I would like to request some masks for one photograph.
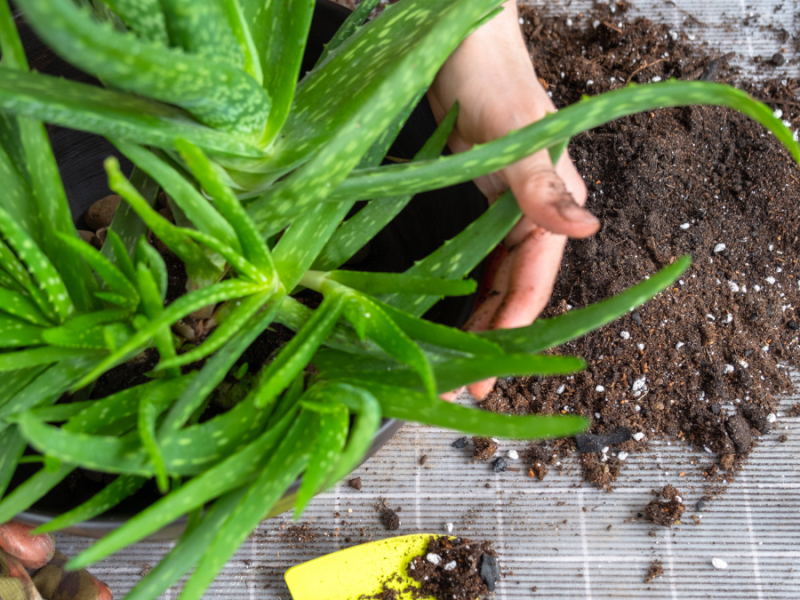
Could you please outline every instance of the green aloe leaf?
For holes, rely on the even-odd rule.
[[[339,461],[346,442],[349,428],[349,414],[347,408],[334,400],[333,403],[322,404],[329,409],[319,413],[319,432],[296,498],[294,512],[294,519],[298,520],[308,504],[316,493],[322,490]]]
[[[441,400],[431,404],[427,395],[394,386],[370,382],[356,382],[352,385],[364,388],[375,396],[381,406],[384,417],[414,421],[455,430],[472,435],[518,439],[539,439],[572,436],[586,429],[590,420],[578,415],[536,416],[511,416],[463,406]]]
[[[7,279],[11,279],[14,283],[9,289],[15,289],[28,294],[38,307],[51,321],[56,322],[58,317],[48,299],[47,295],[32,278],[27,269],[10,248],[0,238],[0,267],[7,276]]]
[[[101,352],[91,349],[85,349],[50,347],[42,347],[0,354],[0,372],[4,372],[50,364],[64,360],[73,359],[77,357],[96,357],[101,356]]]
[[[195,230],[180,228],[180,233],[198,242],[210,250],[222,256],[241,278],[246,279],[256,284],[263,284],[271,282],[268,278],[237,251],[231,247],[221,242],[216,238]]]
[[[162,44],[166,46],[169,42],[165,20],[159,0],[103,0],[121,19],[127,27],[139,36],[143,40]]]
[[[156,436],[156,421],[159,415],[159,410],[157,406],[147,398],[143,398],[140,404],[139,412],[139,416],[137,424],[139,437],[142,445],[148,455],[154,470],[159,491],[163,494],[169,493],[169,479],[163,457]]]
[[[648,279],[613,297],[581,309],[573,310],[561,316],[548,319],[539,319],[532,325],[520,328],[481,332],[476,334],[499,345],[507,352],[538,353],[582,336],[609,323],[632,310],[666,288],[688,269],[691,263],[691,257],[683,256]]]
[[[0,208],[0,231],[19,259],[35,279],[38,286],[46,295],[49,302],[58,317],[62,321],[69,317],[76,309],[65,284],[56,268],[44,253],[4,209]]]
[[[263,74],[263,85],[272,99],[272,108],[268,119],[263,142],[268,143],[282,128],[293,100],[315,4],[314,0],[296,0],[292,2],[286,2],[255,0],[240,0],[244,17],[250,28],[251,36],[261,63],[261,70]]]
[[[325,384],[337,401],[343,403],[356,417],[351,429],[347,444],[329,480],[329,485],[333,485],[353,471],[363,459],[373,442],[376,433],[380,427],[382,415],[380,405],[373,395],[363,389],[344,383]]]
[[[173,492],[140,512],[121,527],[106,536],[72,560],[71,567],[84,568],[155,532],[196,507],[201,507],[208,501],[242,485],[259,472],[269,454],[280,442],[296,417],[292,414],[283,419],[241,450],[189,481]]]
[[[249,74],[259,83],[263,83],[263,71],[257,47],[251,31],[251,26],[239,1],[237,0],[223,0],[224,8],[230,28],[238,44],[243,56],[243,70]]]
[[[160,0],[161,5],[172,45],[181,47],[189,53],[203,58],[213,64],[227,65],[240,69],[244,66],[244,57],[238,41],[229,27],[227,14],[222,2],[215,0]]]
[[[122,239],[113,228],[113,223],[107,234],[107,242],[102,248],[110,247],[119,269],[123,272],[130,282],[137,282],[136,270],[130,255]],[[136,247],[136,243],[145,235],[145,230],[139,234],[135,243],[131,245],[132,250]],[[130,214],[134,216],[139,220],[138,215],[131,210]],[[118,212],[129,205],[126,204],[119,207]]]
[[[372,340],[389,355],[396,360],[409,366],[416,371],[424,387],[431,397],[435,398],[437,386],[436,377],[430,363],[421,348],[416,344],[383,312],[379,306],[368,298],[350,294],[344,308],[345,315],[362,338],[367,337]]]
[[[314,268],[321,270],[328,270],[339,267],[352,257],[370,240],[397,216],[413,197],[411,194],[370,202],[355,215],[343,223],[337,230],[325,246],[314,264]],[[456,122],[458,114],[458,103],[456,102],[430,138],[426,142],[421,150],[415,155],[414,160],[424,160],[436,158],[440,155]],[[368,2],[362,2],[356,10],[360,10]]]
[[[262,236],[232,191],[223,181],[218,170],[214,169],[211,163],[201,150],[186,140],[176,140],[175,145],[193,174],[214,200],[218,209],[235,231],[245,257],[265,273],[274,273],[274,267],[271,255]]]
[[[75,508],[60,515],[35,529],[34,535],[61,530],[79,524],[95,517],[101,515],[138,491],[147,480],[141,477],[122,475],[106,486],[91,498]]]
[[[144,235],[140,239],[136,249],[135,257],[137,264],[145,264],[149,269],[154,279],[161,302],[165,301],[168,285],[168,274],[166,265],[164,260],[160,253],[151,245],[147,241]],[[138,284],[138,273],[136,279]]]
[[[96,401],[90,400],[85,401],[74,401],[66,404],[62,404],[34,409],[31,412],[38,418],[47,422],[60,422],[69,420],[74,416],[82,412]]]
[[[499,244],[520,218],[521,213],[513,194],[509,191],[494,203],[489,209],[454,238],[446,242],[438,249],[406,271],[408,275],[426,277],[460,279],[468,273]],[[380,298],[387,304],[416,316],[421,316],[440,299],[440,296],[419,296],[413,297],[394,294]]]
[[[247,134],[259,135],[263,132],[270,106],[269,97],[253,78],[239,69],[219,61],[210,62],[207,57],[187,53],[177,48],[166,48],[161,44],[142,41],[132,34],[115,31],[110,24],[98,23],[68,0],[30,0],[26,5],[26,17],[39,36],[54,50],[85,71],[120,89],[183,107],[204,123],[215,128]]]
[[[305,367],[319,347],[324,341],[336,323],[345,305],[345,297],[341,294],[335,294],[325,297],[322,303],[314,312],[313,316],[281,350],[276,357],[259,376],[259,381],[252,393],[257,397],[256,406],[264,407],[278,396]]]
[[[108,348],[104,325],[115,323],[126,320],[130,317],[130,312],[123,309],[108,309],[78,316],[68,321],[64,325],[47,329],[42,333],[42,337],[48,344],[65,348],[90,349],[104,350]]]
[[[47,327],[52,324],[33,301],[26,295],[6,289],[0,288],[0,311],[4,312],[35,325]]]
[[[327,278],[364,293],[374,295],[390,293],[409,294],[426,294],[446,296],[459,296],[471,294],[476,288],[476,284],[473,280],[441,279],[416,276],[405,273],[380,273],[349,271],[331,271],[324,276]]]
[[[10,427],[0,433],[0,498],[2,498],[21,458],[26,444],[17,427]]]
[[[211,583],[240,545],[258,524],[262,520],[268,515],[271,509],[298,475],[305,469],[310,457],[310,446],[307,440],[316,438],[318,423],[315,415],[304,410],[294,423],[255,482],[250,486],[247,493],[230,515],[207,549],[180,596],[181,600],[200,600],[207,586]]]
[[[144,313],[151,322],[161,316],[164,310],[162,297],[157,284],[150,269],[140,261],[137,265],[138,287],[141,294]],[[154,341],[160,356],[163,360],[175,359],[176,351],[171,331],[170,324],[162,324],[154,334]],[[173,367],[166,369],[167,375],[172,378],[180,376],[180,369]],[[155,415],[152,411],[147,413],[147,417],[140,417],[140,421],[145,418],[155,420]],[[154,422],[149,424],[154,427]],[[166,480],[165,474],[162,481]]]
[[[326,199],[332,202],[417,192],[449,186],[494,172],[538,151],[558,146],[575,135],[630,114],[665,107],[705,104],[727,106],[747,115],[771,131],[786,148],[796,161],[800,163],[800,145],[793,140],[792,133],[774,114],[768,106],[755,100],[746,93],[726,85],[707,82],[670,80],[661,83],[631,86],[584,99],[504,137],[459,154],[419,163],[408,163],[355,171]]]
[[[433,365],[437,384],[436,392],[442,393],[491,377],[528,376],[546,376],[570,374],[584,369],[586,365],[582,359],[558,356],[544,356],[521,354],[506,354],[501,356],[450,359]],[[369,381],[421,391],[430,392],[421,386],[414,386],[408,369],[398,368],[380,371],[359,369],[357,364],[346,367],[346,357],[328,354],[321,357],[324,361],[319,366],[323,371],[323,376],[338,379]]]
[[[339,47],[361,27],[375,8],[379,4],[379,0],[363,0],[347,18],[337,31],[333,38],[326,44],[324,50],[319,59],[316,66],[318,66],[324,62],[328,55]]]
[[[36,73],[24,73],[0,66],[0,108],[14,115],[39,118],[46,122],[134,143],[170,149],[176,138],[187,139],[210,152],[255,158],[263,157],[264,153],[247,139],[200,124],[184,111],[162,103],[116,91]]]
[[[3,385],[0,389],[0,409],[13,398],[48,367],[34,367],[32,368],[10,372],[3,375]]]
[[[142,579],[126,594],[126,600],[151,600],[159,596],[194,567],[232,511],[246,493],[246,488],[243,487],[228,493],[217,500],[205,514],[201,522],[190,532],[184,534],[166,556]],[[69,568],[78,563],[69,562]]]
[[[18,515],[29,508],[71,473],[76,468],[72,465],[65,465],[61,464],[55,472],[51,472],[44,469],[41,470],[18,486],[0,501],[0,518],[5,522],[12,520]]]
[[[185,264],[189,280],[199,287],[212,283],[220,277],[220,269],[213,264],[202,250],[181,228],[176,227],[155,211],[123,174],[115,157],[109,157],[105,162],[105,167],[108,174],[110,188],[117,193],[131,206],[157,237],[175,253]]]
[[[114,141],[115,146],[137,166],[155,180],[181,209],[198,230],[221,241],[237,251],[241,252],[239,241],[233,229],[226,220],[220,218],[220,214],[184,176],[168,164],[151,152],[140,146],[119,141]]]
[[[109,290],[126,300],[125,306],[135,308],[139,302],[139,294],[131,282],[119,268],[103,256],[101,252],[97,250],[89,244],[73,236],[59,234],[64,244],[84,259],[97,273],[103,279]]]

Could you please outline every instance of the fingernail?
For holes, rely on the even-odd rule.
[[[556,209],[562,218],[573,223],[589,225],[596,225],[600,223],[597,217],[587,210],[581,207],[570,198],[564,198],[556,204]]]

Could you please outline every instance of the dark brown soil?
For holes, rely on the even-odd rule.
[[[426,552],[412,559],[407,568],[407,575],[422,585],[413,591],[413,598],[434,598],[438,600],[476,600],[484,597],[494,589],[499,573],[497,569],[496,553],[491,542],[478,542],[467,539],[454,539],[432,536]],[[494,567],[494,575],[489,575],[492,571],[492,562]]]
[[[486,461],[492,458],[498,450],[498,446],[497,442],[490,438],[476,437],[472,438],[474,448],[473,453],[473,460],[478,461]]]
[[[661,492],[661,495],[665,500],[654,499],[646,506],[644,516],[649,521],[669,528],[674,524],[679,521],[685,510],[685,506],[682,500],[681,494],[673,485],[666,485]]]
[[[588,187],[590,208],[600,217],[604,227],[594,238],[569,242],[546,316],[552,316],[605,299],[637,283],[687,252],[695,264],[673,287],[616,322],[559,349],[558,353],[585,357],[589,366],[583,374],[558,378],[524,378],[501,381],[481,405],[492,411],[518,413],[579,413],[594,420],[588,433],[609,435],[623,427],[634,433],[633,439],[611,447],[605,459],[599,451],[581,454],[585,478],[608,490],[624,464],[616,455],[645,449],[649,437],[680,439],[720,455],[733,455],[735,471],[762,435],[771,432],[777,394],[792,389],[782,364],[798,364],[798,279],[800,187],[797,167],[775,139],[760,126],[731,110],[709,106],[658,110],[620,120],[576,137],[568,148]],[[619,4],[612,20],[607,4],[582,18],[546,17],[534,8],[522,7],[523,28],[539,76],[558,107],[578,101],[580,96],[622,87],[628,79],[641,84],[658,78],[709,79],[733,83],[766,101],[796,130],[800,124],[797,79],[755,84],[739,80],[725,57],[670,35],[669,26],[625,19],[625,5]]]
[[[360,477],[358,477],[348,480],[348,486],[358,491],[361,491],[362,487],[362,481]]]
[[[399,529],[401,522],[396,510],[389,507],[385,499],[379,499],[376,509],[379,513],[380,520],[387,530],[393,531]]]
[[[660,560],[654,560],[649,567],[646,575],[644,581],[647,585],[648,584],[652,583],[654,579],[662,576],[664,572],[663,566]]]
[[[294,549],[306,549],[309,544],[313,544],[320,536],[319,532],[306,525],[292,525],[284,529],[279,535],[281,542]]]

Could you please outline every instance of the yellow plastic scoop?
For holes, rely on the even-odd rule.
[[[406,575],[406,568],[412,558],[424,553],[432,534],[416,534],[386,539],[356,546],[327,555],[290,568],[284,577],[294,600],[356,600],[360,597],[378,594],[383,590],[383,583],[394,577],[390,587],[394,589],[406,589],[409,585],[418,586],[416,582]],[[398,599],[406,600],[411,594],[399,594]],[[397,575],[402,580],[397,582]]]

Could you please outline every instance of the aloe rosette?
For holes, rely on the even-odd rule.
[[[198,598],[257,523],[266,517],[296,477],[303,477],[294,508],[298,517],[312,497],[348,474],[364,456],[383,417],[412,420],[481,435],[528,439],[572,435],[589,424],[580,415],[507,416],[440,401],[437,394],[491,376],[565,374],[584,368],[581,359],[542,353],[615,319],[667,287],[690,265],[685,256],[640,284],[608,300],[515,330],[472,333],[424,321],[421,316],[442,297],[472,293],[476,284],[464,278],[503,239],[521,216],[512,193],[507,193],[461,233],[402,274],[339,270],[418,193],[458,183],[495,171],[543,148],[556,160],[571,137],[618,117],[666,106],[717,104],[740,110],[767,127],[799,161],[800,148],[772,110],[738,90],[714,83],[673,81],[625,88],[581,101],[505,137],[454,156],[440,155],[457,118],[457,104],[412,161],[382,166],[386,152],[446,58],[468,34],[498,12],[501,0],[404,0],[365,22],[378,0],[363,1],[328,44],[318,64],[297,83],[314,4],[311,0],[288,3],[253,0],[26,0],[20,4],[25,19],[53,50],[103,83],[90,85],[30,72],[8,3],[0,1],[0,181],[0,372],[0,493],[4,493],[19,462],[40,461],[42,468],[0,500],[0,523],[28,508],[78,467],[120,475],[97,495],[39,529],[60,530],[108,511],[154,478],[164,497],[71,561],[70,567],[85,567],[188,514],[188,528],[171,552],[128,594],[131,599],[152,599],[193,569],[181,598]],[[126,178],[115,158],[105,161],[110,187],[124,199],[99,252],[78,238],[43,122],[104,135],[136,166]],[[93,400],[90,388],[100,376],[153,347],[160,357],[149,382]],[[241,355],[274,322],[290,327],[297,334],[266,364],[248,372]],[[186,294],[166,304],[167,270],[162,256],[147,240],[151,233],[187,267]],[[205,421],[198,419],[213,395],[237,389],[229,410]],[[191,343],[177,334],[176,323],[193,317],[201,319],[208,334]],[[299,289],[315,290],[323,300],[314,310],[294,298]],[[165,219],[154,207],[159,190],[165,191],[175,222]],[[22,457],[27,445],[40,454]],[[353,214],[356,200],[369,201]]]

